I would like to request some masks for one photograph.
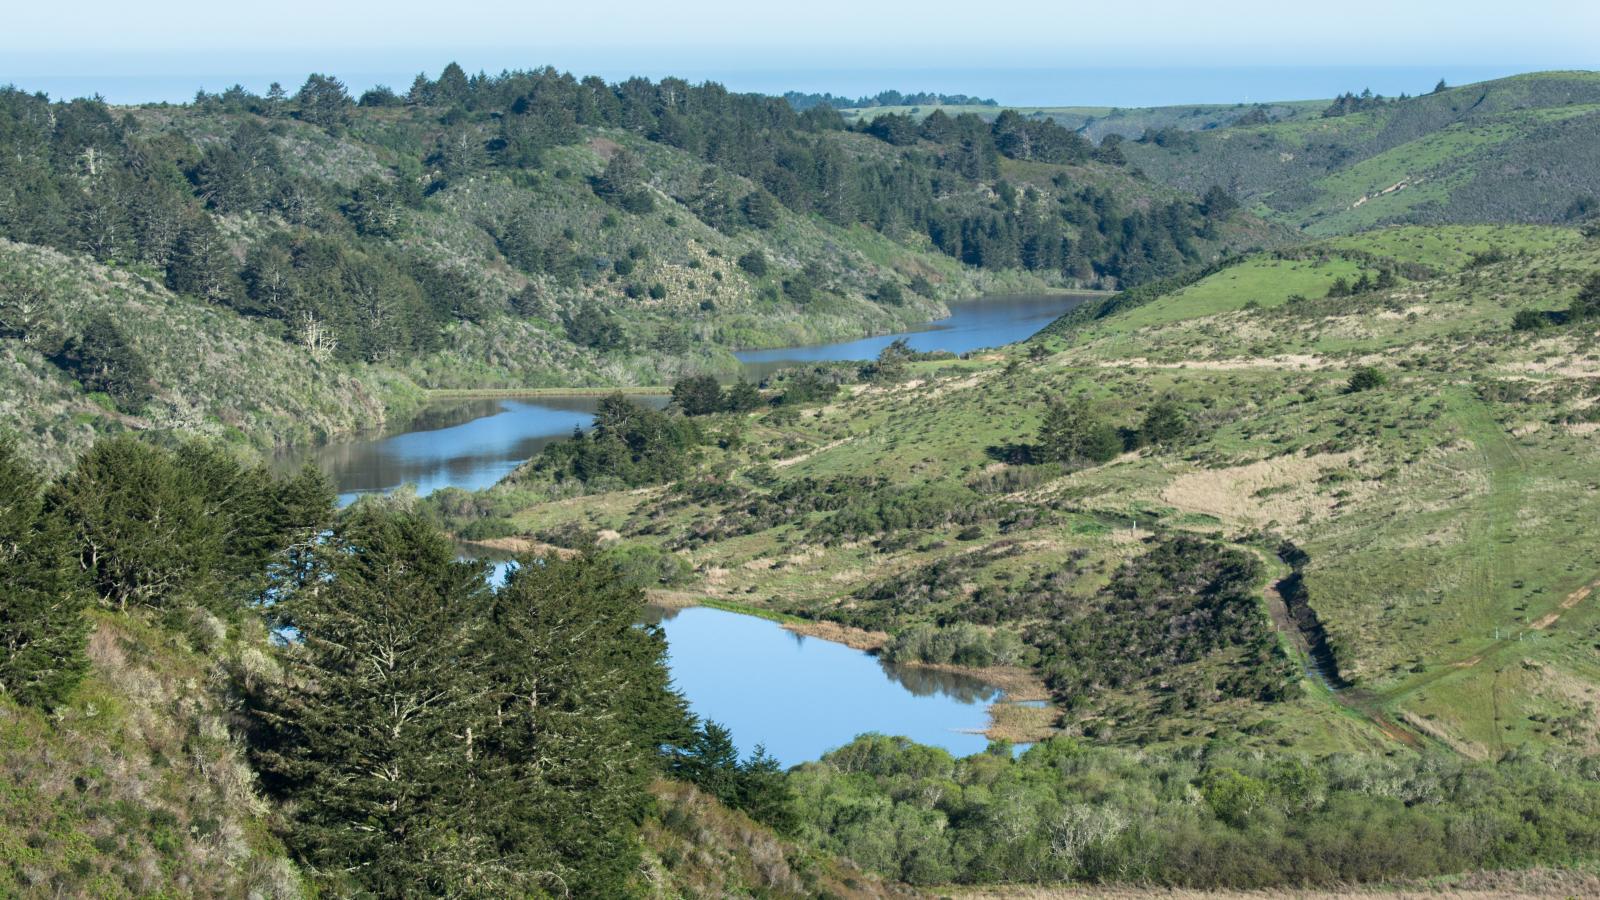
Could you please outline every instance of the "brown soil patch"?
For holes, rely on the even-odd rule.
[[[1557,621],[1564,612],[1575,607],[1590,595],[1595,585],[1588,585],[1572,592],[1560,603],[1559,609],[1543,616],[1530,625],[1530,629],[1535,630],[1544,630]]]
[[[561,547],[524,537],[512,536],[510,537],[492,538],[477,540],[460,540],[459,543],[469,546],[477,546],[508,553],[550,555],[563,559],[568,559],[579,555],[580,551]]]
[[[833,441],[791,457],[776,461],[771,465],[775,468],[787,468],[802,462],[815,456],[833,449],[856,439],[856,435]]]
[[[1349,465],[1357,456],[1348,452],[1310,456],[1282,456],[1230,468],[1196,471],[1177,476],[1160,494],[1162,501],[1186,511],[1213,515],[1226,521],[1250,523],[1261,526],[1273,521],[1286,525],[1298,524],[1304,516],[1328,516],[1336,500],[1318,494],[1316,481],[1323,472]],[[1360,482],[1346,482],[1345,490],[1351,490]]]
[[[1406,723],[1417,731],[1440,741],[1462,755],[1475,760],[1487,760],[1490,754],[1487,748],[1475,742],[1465,739],[1442,725],[1410,712],[1405,712],[1400,715]]]
[[[806,622],[785,623],[782,627],[795,633],[843,644],[852,648],[869,652],[879,650],[888,642],[889,636],[886,632],[864,630],[826,621],[808,621]]]

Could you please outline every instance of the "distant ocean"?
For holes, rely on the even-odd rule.
[[[1429,92],[1441,78],[1454,85],[1486,80],[1551,66],[1485,65],[1438,66],[1174,67],[996,68],[992,67],[760,69],[679,67],[666,71],[630,71],[613,65],[571,66],[576,75],[597,74],[613,81],[639,74],[657,78],[671,74],[694,81],[716,80],[733,90],[778,94],[791,90],[851,96],[872,95],[888,89],[991,97],[1008,106],[1141,106],[1318,99],[1366,89],[1389,96]],[[236,83],[261,94],[275,80],[293,92],[308,74],[308,70],[115,74],[11,74],[0,67],[0,83],[61,98],[100,95],[112,103],[189,102],[200,89],[216,93]],[[367,71],[345,71],[325,66],[321,69],[342,79],[355,94],[380,83],[404,92],[418,69],[375,70],[368,60]],[[526,68],[542,64],[528,60]]]

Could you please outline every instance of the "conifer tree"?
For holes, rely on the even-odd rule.
[[[364,505],[314,551],[308,566],[283,585],[273,614],[298,635],[283,654],[287,677],[259,699],[258,716],[263,727],[254,752],[269,789],[296,802],[294,820],[285,837],[306,865],[337,891],[348,882],[379,895],[473,893],[526,892],[482,868],[482,861],[496,855],[473,824],[475,789],[482,767],[474,744],[487,719],[483,660],[475,655],[489,595],[480,566],[456,561],[451,543],[420,518],[390,513],[379,505]]]
[[[1039,432],[1039,442],[1045,458],[1073,465],[1085,465],[1109,460],[1121,450],[1122,441],[1115,428],[1103,419],[1086,398],[1079,397],[1071,400],[1054,401],[1050,404]]]
[[[626,585],[613,565],[596,559],[525,559],[499,592],[486,587],[482,565],[458,562],[451,542],[419,516],[367,502],[349,513],[332,535],[310,547],[307,566],[284,574],[273,615],[298,636],[284,648],[285,679],[253,696],[254,754],[268,790],[293,803],[294,821],[285,835],[300,858],[333,891],[366,891],[383,897],[422,894],[618,896],[636,871],[636,827],[649,801],[646,789],[663,745],[683,741],[689,729],[682,699],[670,691],[661,634],[636,626],[643,595]]]
[[[79,579],[68,533],[60,519],[47,513],[42,502],[42,483],[21,461],[11,443],[0,440],[0,571],[4,577],[0,579],[0,692],[25,704],[47,708],[61,702],[81,678],[87,664],[84,652],[86,625],[82,614],[86,596]]]
[[[100,440],[80,458],[75,468],[48,489],[47,510],[62,517],[72,531],[89,582],[103,602],[120,608],[132,603],[162,607],[181,595],[210,584],[223,554],[223,540],[195,478],[166,451],[128,436]]]

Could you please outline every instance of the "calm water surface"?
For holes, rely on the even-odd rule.
[[[362,494],[387,492],[406,484],[415,485],[420,496],[450,485],[472,491],[492,486],[549,443],[569,437],[575,428],[591,425],[600,397],[587,395],[571,395],[508,400],[453,401],[432,405],[400,432],[381,437],[292,450],[281,455],[276,464],[286,470],[314,460],[334,480],[342,507]],[[636,397],[636,401],[659,408],[666,404],[667,397]]]
[[[974,732],[987,726],[986,705],[999,697],[998,689],[970,677],[916,668],[898,668],[871,655],[836,643],[797,635],[766,619],[696,606],[688,609],[656,612],[668,640],[670,666],[676,687],[688,698],[694,713],[729,727],[741,751],[748,754],[758,742],[786,767],[814,759],[865,732],[901,735],[963,756],[984,751],[988,739]]]
[[[842,360],[866,360],[874,358],[894,340],[905,338],[912,349],[924,352],[943,350],[958,354],[988,347],[996,347],[1027,338],[1054,319],[1091,295],[1081,294],[1001,295],[948,304],[952,315],[910,331],[831,344],[739,352],[734,355],[744,364],[745,376],[756,382],[781,368],[799,363]]]
[[[276,465],[287,471],[314,460],[333,478],[343,506],[365,493],[383,493],[411,483],[422,496],[446,486],[474,490],[490,487],[551,442],[569,437],[575,428],[590,426],[600,398],[592,395],[567,395],[508,400],[448,401],[428,407],[417,419],[386,436],[291,450],[280,456]],[[945,350],[958,353],[1010,343],[1027,338],[1058,315],[1083,301],[1084,294],[997,296],[949,305],[953,315],[912,331],[832,344],[739,353],[747,378],[757,381],[779,368],[803,362],[871,359],[895,339],[903,337],[918,351]],[[645,396],[634,399],[660,409],[668,398]]]

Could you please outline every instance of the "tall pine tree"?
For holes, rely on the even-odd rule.
[[[48,708],[63,700],[80,679],[86,667],[84,607],[86,596],[77,574],[69,533],[58,518],[45,513],[40,480],[22,463],[11,444],[0,441],[0,571],[4,576],[0,581],[0,691],[26,704]]]
[[[294,821],[286,836],[304,863],[334,891],[357,890],[388,896],[417,893],[508,897],[536,893],[616,896],[636,872],[636,831],[661,746],[688,734],[683,701],[669,690],[660,633],[635,626],[643,599],[599,560],[526,560],[499,593],[486,588],[482,566],[456,561],[453,545],[426,521],[376,504],[363,504],[311,551],[312,561],[281,587],[276,613],[298,635],[283,650],[286,678],[253,699],[257,732],[253,750],[268,789],[293,803]]]

